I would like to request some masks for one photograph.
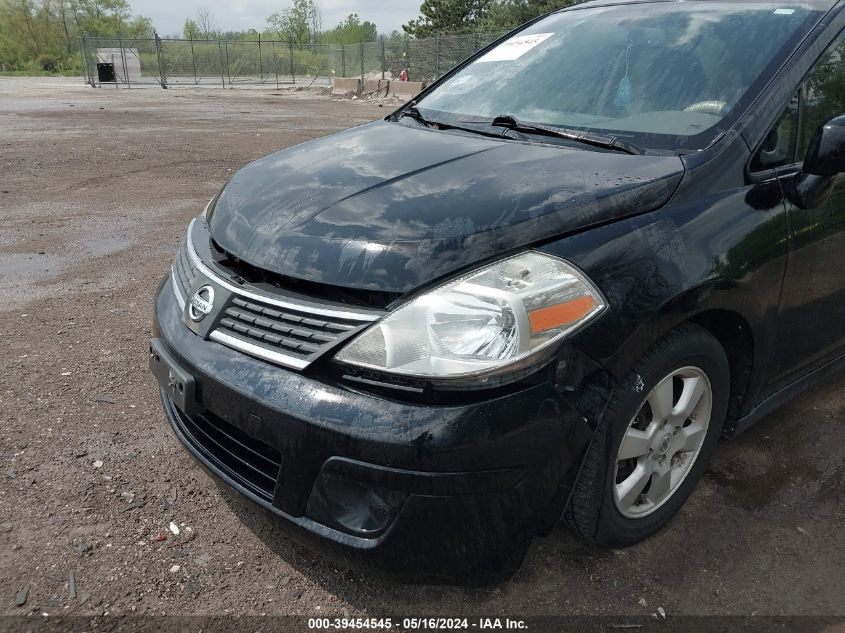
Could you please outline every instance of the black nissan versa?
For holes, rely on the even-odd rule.
[[[191,225],[155,300],[155,332],[149,352],[166,414],[179,440],[212,474],[276,516],[294,537],[334,557],[411,579],[488,583],[517,569],[533,535],[548,533],[562,518],[579,536],[607,546],[628,546],[657,532],[678,511],[701,477],[721,437],[735,436],[801,390],[844,364],[845,349],[845,128],[845,13],[841,2],[728,1],[586,3],[537,19],[480,52],[387,118],[271,154],[236,173]]]

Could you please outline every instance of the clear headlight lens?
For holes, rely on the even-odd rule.
[[[462,378],[478,376],[506,368],[539,352],[597,316],[606,307],[602,295],[580,271],[561,259],[536,252],[528,252],[495,263],[419,296],[389,315],[357,337],[335,357],[340,362],[402,375],[426,378]]]

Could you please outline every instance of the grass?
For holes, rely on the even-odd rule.
[[[5,71],[0,71],[0,77],[78,77],[82,75],[82,71],[77,71],[71,70],[51,72],[52,71],[22,70],[7,70]]]

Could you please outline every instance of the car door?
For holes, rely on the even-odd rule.
[[[836,178],[832,194],[815,208],[800,208],[786,197],[789,232],[788,260],[782,293],[778,324],[778,346],[772,386],[776,390],[842,353],[845,345],[845,178]],[[845,36],[840,34],[815,65],[803,83],[797,97],[798,107],[795,163],[779,168],[779,176],[785,190],[789,190],[790,181],[798,171],[811,139],[818,127],[835,116],[845,113]]]

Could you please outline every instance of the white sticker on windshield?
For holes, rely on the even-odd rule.
[[[477,60],[477,62],[484,62],[507,61],[516,60],[529,51],[553,35],[553,33],[541,33],[530,35],[516,36],[499,45]]]
[[[774,10],[774,15],[792,15],[795,11],[795,9],[781,8]]]

